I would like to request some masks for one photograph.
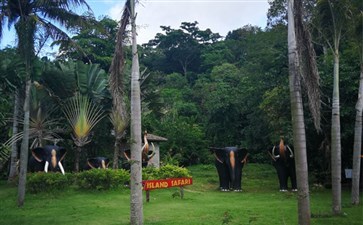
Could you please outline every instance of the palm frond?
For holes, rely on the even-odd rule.
[[[63,111],[69,123],[73,130],[73,137],[75,142],[78,146],[82,146],[89,142],[89,136],[91,131],[94,127],[105,115],[103,110],[97,105],[92,103],[87,96],[83,96],[78,94],[74,97],[64,106]]]
[[[117,112],[114,108],[110,114],[110,120],[114,128],[115,136],[116,138],[120,138],[123,136],[126,129],[129,123],[129,118],[125,117],[122,117],[119,112]]]
[[[303,20],[302,1],[296,1],[294,5],[295,11],[296,16],[295,25],[297,40],[298,40],[297,45],[301,67],[302,67],[302,79],[308,98],[310,111],[312,115],[314,122],[315,128],[319,131],[321,130],[320,125],[320,119],[321,121],[320,113],[321,109],[320,92],[320,79],[317,66],[316,60],[316,56],[311,40],[311,35],[306,25]]]
[[[125,111],[122,108],[124,95],[123,90],[123,74],[125,62],[124,55],[124,46],[125,38],[127,37],[126,33],[126,29],[130,22],[130,18],[131,14],[130,9],[130,0],[127,0],[124,7],[123,13],[121,18],[120,25],[119,29],[117,33],[117,38],[114,56],[111,65],[109,72],[110,72],[109,82],[110,90],[111,94],[113,98],[113,104],[117,109],[117,111]]]

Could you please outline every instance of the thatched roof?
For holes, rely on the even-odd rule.
[[[162,137],[151,134],[148,133],[147,136],[147,140],[151,142],[161,142],[166,141],[169,139]]]

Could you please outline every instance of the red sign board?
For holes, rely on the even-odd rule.
[[[192,178],[168,178],[170,179],[154,180],[146,180],[142,182],[143,186],[143,190],[148,191],[146,190],[159,189],[167,188],[184,186],[193,184],[192,183]]]

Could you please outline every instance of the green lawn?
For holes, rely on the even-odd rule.
[[[239,193],[231,192],[221,192],[217,191],[218,179],[214,166],[199,165],[189,168],[193,176],[193,185],[185,187],[184,199],[175,196],[179,189],[175,188],[150,191],[150,202],[146,203],[144,193],[144,225],[188,225],[241,224],[276,225],[280,224],[293,225],[297,224],[297,194],[289,192],[285,193],[278,192],[278,183],[274,168],[270,165],[249,164],[244,168],[243,187],[243,192]],[[129,224],[129,202],[130,194],[129,190],[122,190],[83,192],[71,189],[52,194],[27,194],[24,207],[19,209],[16,204],[17,196],[17,189],[1,182],[0,187],[0,224],[28,225],[49,224],[104,225]],[[312,224],[321,225],[363,225],[363,210],[362,205],[353,207],[350,203],[350,190],[343,190],[342,201],[344,215],[335,217],[331,216],[331,190],[311,188],[311,210],[313,215]]]

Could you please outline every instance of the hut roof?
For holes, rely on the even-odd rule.
[[[166,141],[169,139],[162,137],[152,134],[150,134],[148,133],[146,138],[147,138],[148,141],[155,142],[161,142]]]

